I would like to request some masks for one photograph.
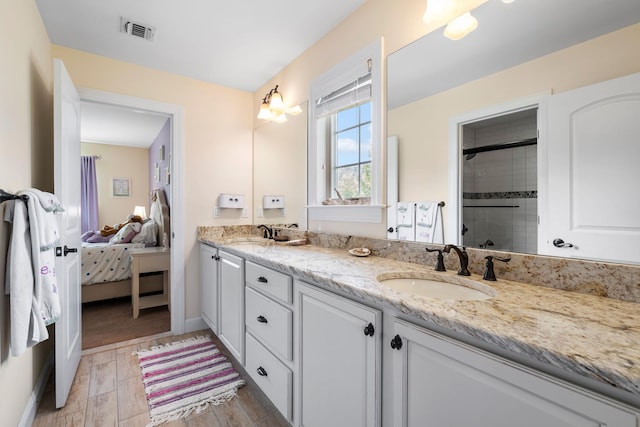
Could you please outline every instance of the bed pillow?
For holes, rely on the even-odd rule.
[[[140,232],[133,237],[131,241],[133,243],[144,243],[146,247],[156,246],[157,242],[158,226],[154,221],[146,221],[142,226]]]
[[[109,243],[112,236],[102,236],[100,232],[93,232],[93,235],[88,237],[86,240],[87,243]]]
[[[129,243],[136,235],[136,229],[140,229],[140,223],[129,223],[120,228],[120,229],[109,241],[110,244],[118,244]]]

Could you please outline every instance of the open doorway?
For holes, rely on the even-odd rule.
[[[462,129],[462,244],[469,247],[486,248],[512,252],[537,253],[537,194],[538,190],[537,181],[537,108],[531,108],[463,124]]]
[[[141,311],[138,318],[132,317],[132,304],[131,293],[132,267],[130,252],[147,247],[161,247],[165,243],[159,233],[159,228],[150,214],[154,202],[151,198],[155,191],[163,191],[168,200],[171,193],[169,170],[169,157],[171,145],[171,117],[164,113],[141,111],[127,107],[84,101],[81,106],[82,206],[82,314],[83,350],[165,332],[171,331],[170,313],[167,305],[152,307]],[[163,293],[163,272],[147,272],[140,275],[141,295],[157,295]]]
[[[132,317],[132,301],[130,296],[111,301],[113,313],[93,314],[94,318],[111,318],[119,316],[115,313],[120,310],[121,322],[115,322],[120,330],[128,332],[119,337],[115,328],[110,328],[111,341],[129,340],[132,334],[140,336],[157,333],[158,324],[165,331],[177,334],[184,332],[184,293],[183,270],[177,260],[183,259],[182,212],[182,172],[181,161],[183,153],[182,142],[182,107],[143,99],[88,89],[79,89],[83,105],[83,112],[95,107],[102,112],[106,107],[121,114],[126,113],[130,116],[156,119],[156,135],[146,147],[132,147],[121,140],[117,143],[104,145],[105,153],[97,162],[98,168],[109,169],[106,163],[112,161],[118,162],[118,152],[128,154],[144,151],[145,164],[140,166],[143,178],[137,170],[128,175],[124,173],[108,172],[103,177],[107,182],[106,196],[107,211],[111,211],[116,217],[106,215],[104,220],[100,220],[99,227],[119,225],[125,222],[135,209],[144,207],[148,217],[152,208],[150,197],[157,188],[165,196],[166,212],[170,206],[170,226],[165,227],[170,233],[157,237],[157,245],[171,246],[168,273],[170,288],[169,305],[141,310],[138,319]],[[149,282],[162,282],[162,272],[140,273],[140,285],[142,292],[148,291]],[[123,178],[129,193],[122,198],[114,196],[114,178]],[[95,149],[98,145],[95,137],[83,138],[85,146]],[[119,210],[125,208],[126,214],[114,208],[120,202]],[[135,327],[126,324],[138,320]],[[82,339],[93,346],[87,336]],[[145,328],[144,323],[151,325],[151,329]],[[142,196],[141,201],[133,197]],[[121,156],[120,163],[126,163]],[[109,130],[114,134],[114,126]],[[164,142],[157,144],[159,138]],[[95,311],[104,310],[99,307]],[[100,155],[86,152],[90,155]]]

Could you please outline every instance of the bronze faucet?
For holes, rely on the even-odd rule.
[[[457,246],[450,244],[444,246],[443,252],[450,253],[450,249],[454,249],[458,256],[460,261],[460,268],[457,274],[463,276],[470,276],[470,272],[468,270],[468,254],[463,246],[461,251]]]

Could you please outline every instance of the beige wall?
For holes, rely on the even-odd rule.
[[[139,148],[102,144],[81,142],[81,155],[98,155],[102,158],[96,161],[96,176],[98,187],[99,219],[99,228],[102,229],[106,225],[112,226],[126,221],[128,216],[133,213],[134,207],[138,205],[146,206],[147,216],[150,212],[149,179],[149,150],[145,148]],[[114,197],[112,193],[112,178],[131,178],[131,198]]]
[[[30,187],[35,187],[49,191],[53,191],[52,136],[52,70],[50,58],[50,43],[34,0],[0,0],[0,84],[0,168],[0,188],[13,192]],[[18,357],[9,357],[8,302],[4,292],[0,292],[0,412],[2,425],[15,426],[19,422],[47,356],[52,348],[52,339],[38,345]],[[0,289],[4,289],[4,265],[0,265]],[[0,241],[4,241],[6,236],[0,236]]]
[[[388,133],[399,137],[399,196],[401,200],[448,200],[448,127],[450,118],[471,111],[551,90],[556,93],[640,71],[640,57],[637,53],[637,43],[640,38],[640,23],[537,59],[498,73],[395,109],[388,113]]]
[[[205,225],[251,224],[251,214],[246,219],[226,212],[218,218],[213,218],[213,208],[219,193],[233,193],[246,195],[249,212],[251,212],[252,176],[252,93],[228,88],[75,50],[52,45],[52,57],[62,59],[76,86],[127,95],[182,106],[184,110],[184,159],[185,269],[186,319],[200,316],[198,278],[198,247],[196,243],[196,226]]]

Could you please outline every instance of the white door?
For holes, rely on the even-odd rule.
[[[308,427],[334,426],[339,427],[375,427],[381,424],[380,412],[381,368],[381,335],[382,324],[380,311],[334,295],[326,293],[296,282],[296,299],[298,304],[300,355],[301,425]]]
[[[62,62],[56,59],[54,63],[54,180],[55,194],[63,205],[65,212],[57,216],[61,238],[61,247],[66,248],[56,260],[56,274],[58,278],[62,315],[55,325],[55,359],[56,407],[63,407],[66,401],[81,357],[81,319],[80,238],[80,98]],[[66,252],[70,249],[76,252]]]
[[[539,239],[540,252],[551,255],[640,263],[640,199],[637,195],[637,188],[640,178],[640,73],[550,96],[548,114],[548,216],[548,233]],[[561,239],[565,244],[558,242],[554,245],[555,239]]]
[[[245,297],[245,284],[244,259],[219,250],[220,263],[219,282],[219,332],[218,336],[228,349],[242,365],[244,363],[244,349],[245,327],[244,315]]]

